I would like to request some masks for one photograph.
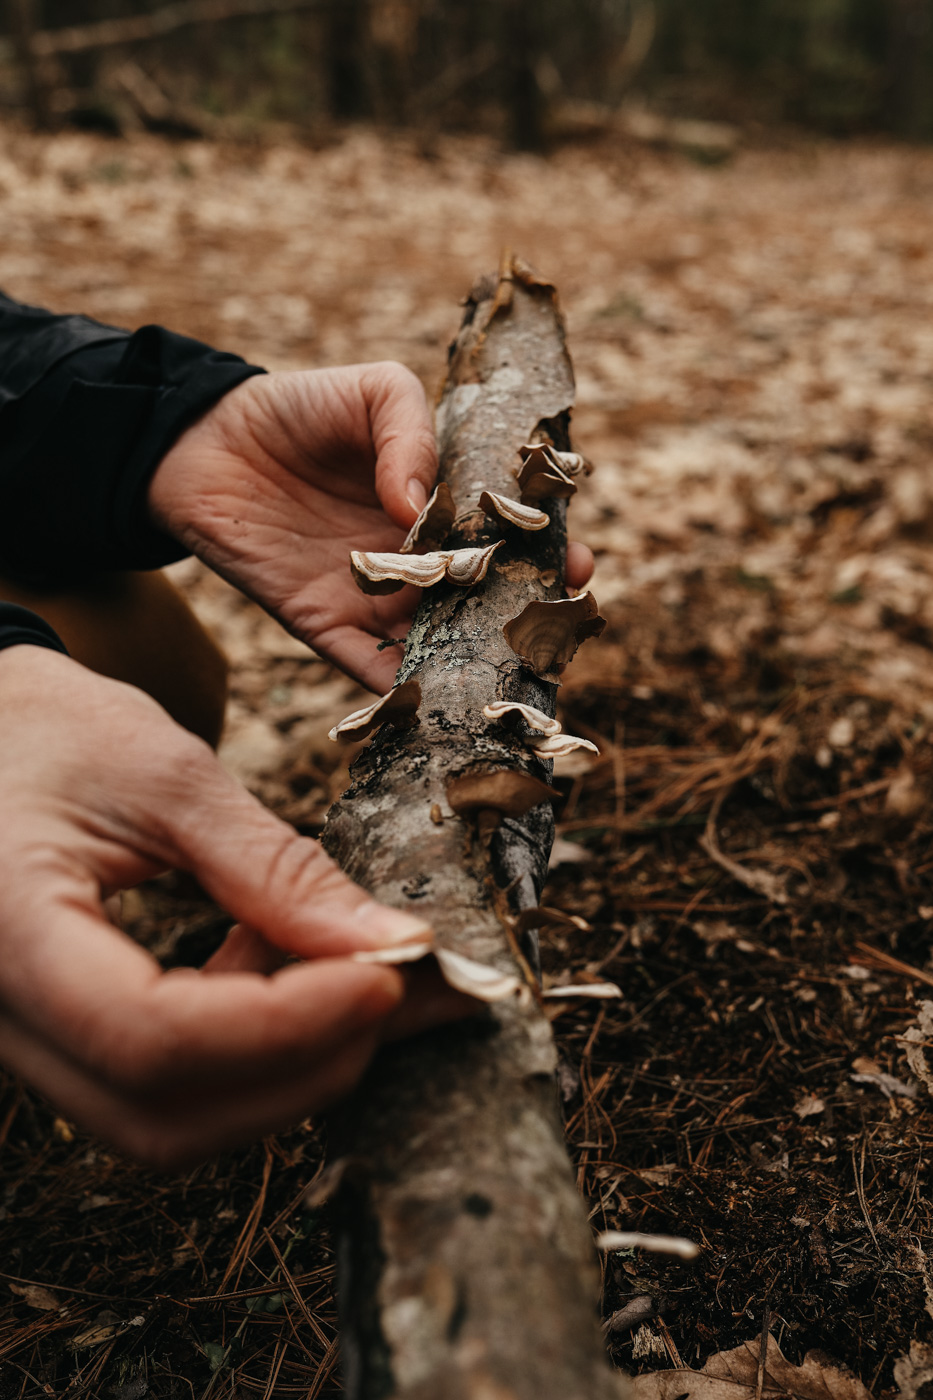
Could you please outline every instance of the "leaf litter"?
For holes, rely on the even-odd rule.
[[[809,1374],[836,1396],[849,1369],[873,1397],[921,1397],[933,1374],[929,1100],[933,797],[933,530],[931,351],[933,153],[901,147],[790,140],[748,149],[715,170],[618,140],[537,157],[505,154],[478,137],[440,137],[427,160],[415,140],[356,129],[320,151],[285,143],[239,147],[5,130],[0,155],[0,286],[23,299],[133,325],[156,319],[277,369],[399,357],[435,391],[461,294],[509,241],[560,286],[578,380],[575,443],[597,465],[572,502],[572,530],[597,550],[594,592],[610,625],[561,675],[561,722],[601,752],[555,763],[559,833],[544,903],[590,925],[551,921],[540,930],[546,984],[615,982],[621,999],[548,1002],[561,1057],[560,1090],[569,1143],[594,1230],[690,1237],[702,1246],[697,1261],[615,1251],[603,1260],[603,1313],[643,1319],[606,1337],[612,1358],[644,1387],[720,1382],[713,1359],[745,1354],[731,1394],[797,1393]],[[339,1395],[332,1246],[310,1188],[322,1172],[323,1136],[310,1122],[171,1180],[139,1170],[88,1139],[7,1076],[0,1105],[5,1302],[0,1312],[0,1394],[262,1397]],[[357,751],[328,743],[327,730],[369,698],[218,579],[189,560],[171,571],[227,650],[234,672],[223,760],[288,821],[316,835]],[[124,926],[168,965],[196,965],[210,955],[229,923],[184,876],[175,874],[123,895]],[[768,1317],[773,1334],[761,1378],[753,1349]],[[31,1306],[48,1291],[60,1308]]]

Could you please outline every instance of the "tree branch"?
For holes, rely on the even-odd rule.
[[[342,1343],[348,1395],[356,1400],[618,1400],[623,1382],[607,1365],[595,1315],[597,1277],[592,1240],[565,1151],[555,1088],[556,1053],[548,1024],[531,992],[468,1020],[383,1051],[358,1093],[331,1121],[331,1149],[347,1163],[335,1204],[341,1279]],[[482,716],[483,705],[496,699],[518,700],[554,714],[556,688],[524,668],[503,637],[503,626],[532,600],[563,597],[564,501],[544,500],[552,524],[535,534],[501,528],[477,508],[482,488],[515,497],[519,447],[538,431],[566,450],[574,383],[553,288],[508,257],[500,275],[477,285],[468,302],[437,415],[443,478],[451,486],[459,517],[446,548],[481,546],[505,538],[483,583],[468,590],[441,584],[427,591],[411,630],[399,681],[417,677],[422,691],[419,725],[414,730],[385,727],[353,767],[353,786],[331,811],[323,839],[352,877],[390,904],[416,909],[433,923],[440,944],[508,972],[520,968],[506,914],[537,905],[554,830],[550,805],[539,805],[484,837],[472,819],[453,816],[446,793],[452,778],[492,770],[516,770],[547,781],[551,772],[516,734]]]

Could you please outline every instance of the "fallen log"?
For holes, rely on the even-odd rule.
[[[608,1366],[596,1319],[597,1273],[592,1239],[564,1146],[555,1085],[556,1054],[548,1023],[530,986],[536,984],[509,918],[538,905],[553,834],[548,762],[537,756],[521,711],[498,707],[507,725],[482,713],[491,702],[517,702],[554,716],[557,672],[565,663],[542,637],[534,609],[563,599],[567,477],[541,448],[525,451],[525,499],[550,522],[523,529],[502,518],[483,491],[517,502],[521,445],[537,441],[567,452],[573,379],[554,288],[509,256],[498,275],[478,283],[468,300],[437,415],[442,477],[452,492],[457,517],[443,550],[475,550],[499,544],[482,580],[469,588],[445,580],[426,590],[409,635],[397,685],[417,680],[422,694],[415,727],[386,724],[354,765],[352,786],[329,814],[324,843],[352,877],[386,902],[415,909],[433,924],[439,945],[519,978],[522,994],[496,1002],[475,1017],[383,1051],[357,1093],[330,1121],[331,1154],[344,1168],[335,1200],[344,1378],[352,1400],[618,1400],[625,1382]],[[532,619],[531,634],[517,639],[524,664],[502,630],[523,612]],[[377,566],[375,587],[383,586],[386,566]]]

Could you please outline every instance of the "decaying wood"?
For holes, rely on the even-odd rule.
[[[530,994],[383,1052],[359,1091],[331,1123],[332,1153],[347,1163],[334,1207],[338,1230],[344,1367],[349,1395],[357,1400],[616,1400],[623,1382],[608,1367],[596,1319],[597,1270],[592,1240],[564,1147],[555,1086],[556,1055],[548,1023]],[[465,548],[505,540],[482,583],[466,591],[443,581],[426,592],[410,633],[399,681],[417,678],[423,692],[417,728],[382,730],[354,766],[352,787],[330,813],[324,841],[349,874],[382,899],[423,914],[444,946],[514,974],[521,962],[506,916],[538,904],[553,833],[552,811],[546,802],[492,830],[452,811],[446,795],[450,779],[486,770],[518,770],[547,784],[551,771],[514,732],[482,714],[488,702],[513,699],[554,715],[556,688],[525,669],[505,640],[502,627],[532,600],[562,598],[566,501],[545,502],[552,524],[534,533],[512,528],[477,508],[483,489],[517,498],[518,448],[543,434],[566,450],[574,383],[553,288],[510,258],[501,273],[473,289],[452,355],[437,418],[443,477],[452,489],[459,516],[446,548]]]

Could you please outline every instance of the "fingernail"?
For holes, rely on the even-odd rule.
[[[428,493],[423,483],[418,478],[414,477],[408,481],[406,492],[409,503],[418,515],[424,508],[428,499]]]
[[[366,929],[380,945],[400,945],[412,942],[426,942],[433,943],[434,937],[432,927],[422,919],[382,905],[374,904],[365,910],[363,914]]]

